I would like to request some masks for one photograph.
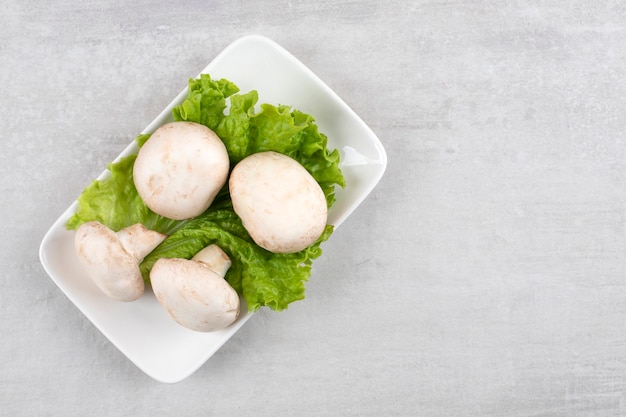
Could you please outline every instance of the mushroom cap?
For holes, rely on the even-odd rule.
[[[139,150],[133,169],[133,180],[138,193],[148,207],[157,214],[176,220],[188,219],[199,215],[209,207],[227,179],[230,165],[226,147],[218,136],[206,126],[191,122],[171,122],[159,127]]]
[[[323,232],[327,221],[327,204],[324,193],[318,183],[302,165],[290,157],[271,151],[249,155],[234,167],[229,180],[230,193],[234,211],[238,214],[251,237],[258,245],[274,253],[293,253],[304,249],[316,241]]]
[[[181,325],[194,331],[205,332],[215,331],[226,327],[234,322],[239,315],[240,305],[238,294],[228,283],[225,279],[203,264],[190,260],[174,258],[161,258],[154,264],[150,274],[150,280],[156,298],[172,318]]]
[[[144,282],[138,266],[138,260],[125,249],[115,232],[97,221],[85,222],[77,229],[74,240],[76,252],[80,263],[94,282],[106,295],[121,301],[133,301],[139,298],[144,292]]]

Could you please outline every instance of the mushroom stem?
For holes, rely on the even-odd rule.
[[[206,247],[194,255],[191,260],[202,264],[213,271],[221,277],[225,276],[232,263],[228,255],[218,246],[213,244]]]
[[[124,249],[139,262],[148,254],[153,250],[164,240],[166,236],[158,232],[148,229],[142,223],[138,223],[120,230],[116,234]]]

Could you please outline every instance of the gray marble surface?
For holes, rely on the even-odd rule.
[[[177,2],[62,0],[47,2],[2,0],[0,18],[0,111],[2,218],[0,317],[0,416],[36,415],[369,416],[622,416],[626,414],[626,37],[626,10],[622,1],[474,1],[279,1]],[[88,183],[130,142],[211,59],[232,41],[250,33],[266,35],[294,54],[342,97],[380,137],[389,155],[388,169],[377,189],[329,240],[307,287],[307,298],[281,313],[261,310],[196,373],[176,385],[157,383],[137,368],[88,321],[47,276],[38,260],[38,247],[45,232]]]

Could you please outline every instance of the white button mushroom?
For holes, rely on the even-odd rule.
[[[190,260],[175,258],[161,258],[153,266],[150,273],[150,280],[156,298],[172,318],[181,325],[192,330],[202,332],[210,332],[225,328],[236,320],[240,311],[240,303],[238,294],[228,283],[224,277],[231,264],[230,258],[216,245],[210,245],[198,253]]]
[[[230,193],[234,210],[240,217],[244,226],[254,241],[260,246],[274,253],[293,253],[304,249],[316,241],[323,232],[327,221],[327,203],[321,187],[305,168],[294,159],[276,152],[268,151],[250,155],[238,163],[232,171],[229,182]]]
[[[121,301],[133,301],[139,298],[144,293],[145,285],[139,267],[141,260],[165,239],[165,235],[148,229],[141,224],[136,224],[123,229],[116,233],[98,221],[85,222],[77,229],[74,240],[76,252],[80,263],[97,286],[108,296]]]
[[[218,136],[206,126],[190,122],[172,122],[157,128],[139,151],[133,169],[133,180],[138,193],[148,207],[157,214],[176,220],[188,219],[199,215],[209,207],[227,179],[230,165],[226,147]]]

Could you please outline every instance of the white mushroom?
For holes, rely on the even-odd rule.
[[[244,226],[254,241],[260,246],[274,253],[293,253],[304,249],[316,241],[324,230],[327,220],[327,203],[321,187],[305,168],[293,158],[274,152],[269,151],[250,155],[241,161],[234,167],[229,180],[230,193],[234,210],[240,217]]]
[[[172,122],[157,128],[139,151],[133,169],[133,178],[135,186],[141,198],[152,211],[165,217],[177,220],[192,218],[202,213],[209,207],[227,179],[230,165],[226,147],[218,136],[206,126],[190,122]]]
[[[165,235],[148,229],[139,223],[123,229],[116,233],[106,226],[97,221],[85,222],[77,229],[74,240],[76,252],[80,263],[97,286],[108,296],[121,301],[133,301],[139,298],[144,293],[145,285],[139,267],[141,260],[165,239]]]
[[[210,332],[225,328],[236,320],[240,311],[240,303],[238,294],[228,283],[224,277],[231,264],[230,258],[216,245],[209,245],[198,253],[190,260],[175,258],[161,258],[153,266],[150,273],[150,280],[156,298],[172,318],[181,325],[192,330],[202,332]]]

